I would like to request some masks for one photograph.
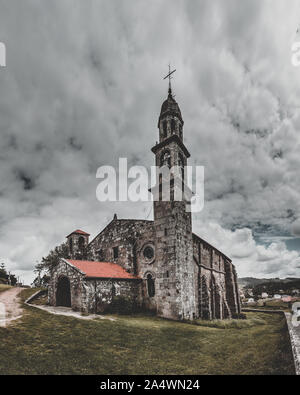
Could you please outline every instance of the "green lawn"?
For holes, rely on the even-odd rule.
[[[2,292],[12,287],[10,285],[0,284],[0,292]]]
[[[238,323],[234,321],[226,326],[216,323],[203,323],[196,325],[174,322],[149,316],[114,316],[117,320],[113,322],[107,320],[87,321],[61,316],[54,316],[30,306],[25,306],[25,315],[11,327],[0,329],[0,374],[294,374],[294,370],[288,338],[283,318],[277,314],[247,313],[248,320]],[[34,290],[24,290],[23,298],[27,297]]]

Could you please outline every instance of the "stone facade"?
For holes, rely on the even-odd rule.
[[[60,276],[66,276],[70,282],[71,304],[73,308],[87,312],[102,312],[111,303],[116,292],[120,295],[130,299],[133,303],[144,309],[153,311],[159,316],[170,319],[181,320],[230,318],[240,313],[240,304],[235,267],[228,257],[192,232],[192,218],[187,209],[190,202],[191,193],[185,184],[184,168],[190,155],[183,141],[183,121],[179,107],[170,90],[167,100],[163,103],[158,123],[159,133],[159,141],[152,149],[157,167],[170,170],[171,178],[166,180],[164,173],[158,175],[157,183],[150,191],[160,199],[154,201],[154,221],[117,219],[117,215],[90,243],[86,233],[78,230],[68,236],[68,245],[70,249],[70,257],[74,259],[88,259],[97,262],[111,262],[124,268],[126,272],[136,276],[139,280],[88,279],[85,275],[62,260],[52,274],[49,290],[49,300],[52,305],[57,305],[57,292]],[[180,202],[175,198],[178,185],[182,186],[185,194]],[[163,193],[166,182],[170,183],[170,199],[165,199]],[[176,172],[173,166],[177,166]]]
[[[120,296],[131,302],[132,306],[138,306],[140,302],[140,281],[132,280],[100,278],[88,278],[79,270],[67,261],[68,260],[61,259],[58,265],[53,272],[48,289],[48,295],[49,303],[54,306],[60,305],[57,296],[60,279],[68,279],[70,286],[70,306],[73,310],[80,311],[83,313],[103,313],[109,308],[114,298]]]
[[[51,274],[50,282],[48,288],[48,295],[49,303],[54,306],[58,305],[57,300],[57,296],[58,286],[60,279],[67,278],[70,284],[71,301],[72,308],[77,311],[87,311],[87,289],[85,285],[84,276],[80,271],[66,262],[65,260],[61,259],[59,263],[56,267]]]

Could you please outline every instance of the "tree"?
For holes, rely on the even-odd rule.
[[[6,270],[5,265],[6,264],[2,263],[0,265],[0,279],[4,280],[6,283],[8,279],[8,275]]]
[[[69,249],[65,242],[61,245],[56,247],[52,250],[51,250],[47,256],[42,258],[41,262],[36,265],[34,271],[39,274],[38,277],[40,278],[42,272],[46,272],[48,276],[54,268],[58,265],[60,257],[61,258],[69,259]]]
[[[15,286],[17,282],[17,279],[15,275],[10,273],[11,272],[7,272],[6,268],[4,263],[1,263],[0,266],[0,279],[9,284],[13,286]]]
[[[15,286],[17,283],[17,279],[15,275],[13,274],[9,274],[9,279],[10,285]]]
[[[45,274],[43,277],[37,276],[34,280],[32,284],[35,287],[47,287],[48,284],[50,279],[50,276],[49,276]]]

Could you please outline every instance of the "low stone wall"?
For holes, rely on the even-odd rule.
[[[261,313],[282,314],[284,313],[284,310],[274,310],[262,309],[246,308],[242,308],[242,312],[259,312]]]
[[[45,289],[41,290],[40,290],[35,293],[28,298],[25,302],[26,304],[30,304],[32,301],[41,296],[47,294],[47,290]]]
[[[289,332],[290,339],[293,353],[294,361],[295,365],[296,375],[300,375],[300,327],[297,327],[293,326],[292,321],[292,314],[290,313],[285,313],[285,315]]]

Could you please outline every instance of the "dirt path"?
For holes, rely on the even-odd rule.
[[[22,288],[15,287],[0,293],[0,327],[5,327],[9,325],[13,321],[22,316],[23,310],[20,306],[18,295],[21,292]]]

